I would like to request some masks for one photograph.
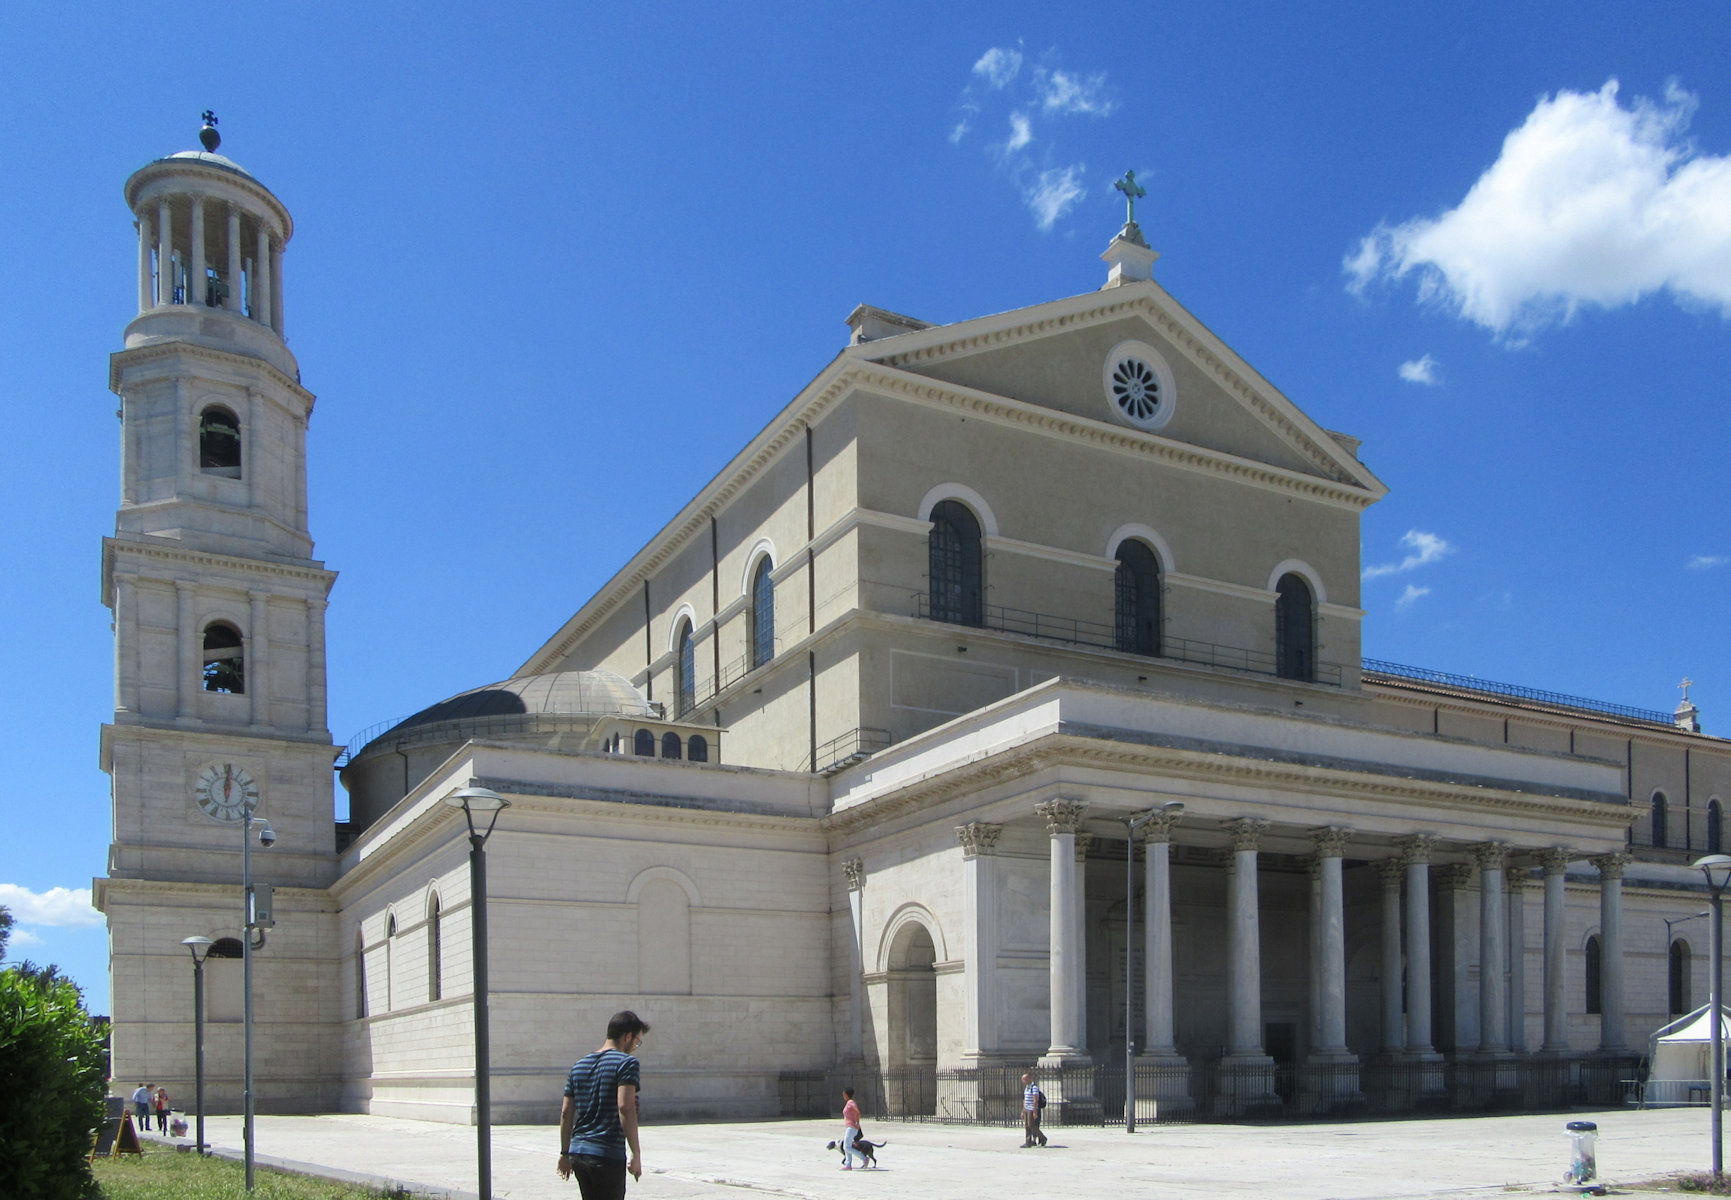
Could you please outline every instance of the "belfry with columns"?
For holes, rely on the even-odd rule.
[[[696,495],[649,497],[668,522],[557,629],[478,685],[336,745],[326,726],[325,605],[336,577],[312,556],[304,455],[313,402],[285,336],[283,255],[295,226],[278,196],[223,154],[208,113],[201,147],[148,162],[124,186],[138,238],[137,309],[110,367],[121,405],[121,502],[103,553],[104,602],[114,611],[116,706],[100,746],[113,782],[115,837],[96,895],[112,938],[115,1083],[190,1091],[193,1033],[185,937],[208,937],[206,1066],[215,1110],[240,1102],[243,816],[271,823],[275,845],[251,850],[253,878],[274,889],[273,924],[251,934],[261,1111],[360,1111],[461,1122],[476,1118],[468,830],[446,797],[477,785],[509,800],[487,845],[493,1120],[553,1120],[566,1070],[620,1007],[650,1019],[645,1118],[754,1117],[827,1110],[841,1085],[857,1088],[869,1113],[1000,1121],[1020,1106],[1020,1074],[1034,1072],[1064,1122],[1616,1103],[1650,1032],[1705,1001],[1701,884],[1689,860],[1720,847],[1731,752],[1687,700],[1672,714],[1363,657],[1359,517],[1387,492],[1352,436],[1320,425],[1161,286],[1126,175],[1127,221],[1107,246],[1098,289],[946,326],[860,304],[838,353],[808,381],[782,380],[783,407]],[[332,762],[349,814],[336,820]]]

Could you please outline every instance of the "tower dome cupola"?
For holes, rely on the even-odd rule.
[[[183,151],[147,164],[126,180],[125,195],[138,229],[138,317],[127,327],[125,346],[132,348],[168,340],[191,341],[263,359],[294,379],[297,367],[284,342],[282,254],[293,233],[293,221],[283,204],[242,166],[216,151],[222,145],[215,115],[206,110],[199,136],[202,149]]]

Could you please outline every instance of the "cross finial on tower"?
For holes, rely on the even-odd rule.
[[[1693,684],[1694,681],[1684,676],[1679,685],[1683,694],[1682,698],[1684,703],[1689,703],[1689,689]]]
[[[212,110],[207,109],[201,114],[202,126],[199,133],[200,142],[207,152],[214,153],[221,143],[221,138],[216,128],[218,119]]]
[[[1136,225],[1134,210],[1136,200],[1146,196],[1146,190],[1136,183],[1134,170],[1127,170],[1124,177],[1114,183],[1113,187],[1125,195],[1127,203],[1127,213],[1126,224],[1132,226]]]

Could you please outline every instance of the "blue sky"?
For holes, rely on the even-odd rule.
[[[1731,732],[1731,536],[1724,459],[1731,432],[1724,377],[1731,296],[1731,31],[1723,4],[1133,4],[861,4],[604,6],[298,5],[166,11],[121,4],[0,7],[0,263],[0,384],[12,425],[1,476],[14,581],[5,590],[9,762],[0,897],[20,917],[10,956],[58,962],[107,1010],[106,938],[80,891],[103,872],[111,822],[97,730],[112,709],[111,640],[99,593],[99,545],[117,504],[117,427],[105,367],[135,304],[133,236],[120,185],[142,163],[194,145],[200,110],[218,112],[227,152],[279,194],[298,220],[285,268],[287,333],[318,402],[310,437],[312,522],[319,556],[340,573],[329,617],[330,723],[335,739],[510,672],[842,347],[857,302],[946,323],[1094,289],[1123,210],[1109,183],[1130,167],[1150,192],[1138,211],[1165,287],[1322,425],[1364,438],[1363,458],[1392,488],[1362,523],[1366,655],[1665,710],[1687,674],[1709,733]]]

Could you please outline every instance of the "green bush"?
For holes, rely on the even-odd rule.
[[[103,1120],[106,1089],[104,1045],[75,985],[51,969],[36,971],[27,965],[0,970],[0,1081],[0,1192],[0,1196],[29,1200],[85,1200],[97,1194],[88,1161],[94,1131]]]

